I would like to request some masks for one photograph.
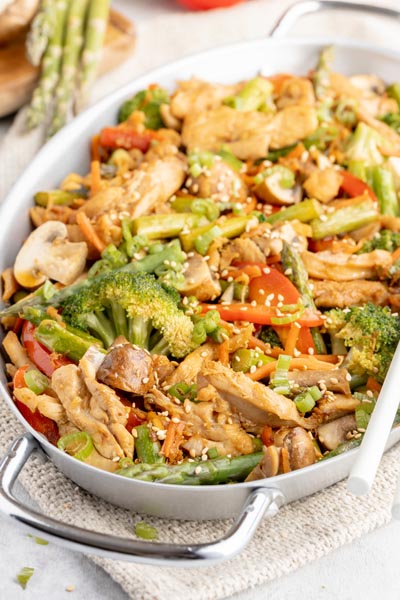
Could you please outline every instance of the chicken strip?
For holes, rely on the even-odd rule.
[[[270,149],[279,149],[297,143],[313,133],[318,128],[318,119],[314,107],[307,105],[295,105],[286,107],[275,115],[272,121],[267,128],[270,133]]]
[[[179,119],[183,119],[194,112],[204,112],[219,107],[225,98],[232,95],[236,95],[242,86],[240,84],[226,85],[207,82],[196,78],[193,78],[187,81],[180,81],[178,88],[172,96],[170,108],[173,116]]]
[[[368,302],[380,305],[387,305],[389,298],[389,292],[387,288],[383,283],[376,281],[370,281],[361,279],[356,281],[319,281],[317,280],[310,282],[315,303],[317,307],[329,308],[334,307],[343,308],[356,305],[363,305]]]
[[[302,417],[298,411],[293,401],[275,392],[262,384],[253,381],[243,373],[237,372],[216,362],[208,362],[202,369],[199,377],[215,388],[223,399],[227,400],[233,407],[247,419],[259,425],[269,425],[273,427],[287,426],[292,427],[298,425],[310,430],[315,424],[315,419]]]
[[[332,253],[328,251],[317,252],[315,253],[307,251],[302,253],[302,258],[310,277],[324,280],[329,279],[338,282],[371,279],[377,277],[379,273],[391,266],[392,262],[391,252],[383,250],[375,250],[371,252],[358,255],[350,255],[346,253]]]

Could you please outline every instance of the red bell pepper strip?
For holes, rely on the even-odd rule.
[[[211,310],[218,310],[222,319],[228,322],[237,321],[245,321],[257,324],[268,325],[289,325],[294,321],[298,322],[300,325],[308,327],[316,327],[322,325],[323,321],[319,314],[309,309],[302,311],[298,318],[290,319],[294,316],[287,312],[284,318],[288,317],[288,323],[277,322],[273,322],[280,319],[276,307],[268,307],[264,305],[260,305],[254,306],[250,304],[242,303],[234,303],[230,304],[202,304],[202,312],[205,313]]]
[[[24,346],[30,359],[42,373],[50,377],[57,368],[71,363],[72,361],[66,357],[56,353],[52,353],[35,339],[35,335],[36,327],[30,321],[24,321],[22,329],[21,339]]]
[[[351,197],[356,197],[361,195],[367,192],[372,200],[376,202],[378,201],[376,196],[370,186],[360,179],[353,175],[347,171],[344,170],[340,172],[342,177],[341,190],[346,193]]]
[[[26,405],[19,401],[15,400],[16,405],[22,415],[32,428],[39,433],[43,434],[48,440],[52,444],[56,445],[60,437],[58,427],[54,421],[43,415],[36,409],[33,413]]]
[[[218,8],[229,7],[239,3],[244,0],[178,0],[179,3],[188,9],[196,11],[207,10]]]
[[[310,329],[307,327],[301,327],[296,345],[296,349],[303,354],[309,354],[309,350],[312,349],[312,353],[316,355],[316,349],[315,345]]]
[[[107,127],[101,130],[99,140],[99,144],[104,148],[114,149],[121,148],[128,150],[136,148],[143,152],[147,152],[153,139],[157,139],[159,137],[156,132],[147,130],[144,132],[139,132],[135,129],[124,126],[120,126],[118,127]]]
[[[269,300],[270,306],[276,306],[280,301],[284,304],[298,304],[300,300],[300,295],[297,289],[291,281],[282,273],[273,267],[264,267],[262,276],[253,278],[249,283],[249,295],[250,301],[254,301],[258,304],[265,305],[268,296],[273,295]]]

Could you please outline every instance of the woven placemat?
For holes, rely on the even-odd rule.
[[[93,557],[134,600],[186,600],[195,596],[197,600],[216,600],[271,580],[314,560],[390,521],[390,508],[400,457],[400,446],[387,453],[383,459],[372,493],[366,498],[356,498],[347,493],[344,482],[286,507],[272,520],[263,520],[253,540],[241,556],[221,565],[201,569],[163,568],[130,564]],[[132,60],[97,84],[94,95],[95,100],[151,68],[188,53],[229,42],[260,37],[267,32],[290,0],[254,0],[230,10],[198,15],[173,15],[157,19],[140,27],[137,52]],[[28,492],[46,514],[76,525],[115,535],[134,537],[134,524],[140,517],[127,510],[117,508],[86,493],[66,478],[49,462],[35,455],[21,475],[21,481]],[[28,135],[23,133],[23,113],[21,113],[0,146],[0,199],[4,196],[12,183],[40,146],[42,139],[41,131]],[[180,522],[146,517],[146,521],[157,527],[160,541],[179,542],[200,542],[220,537],[230,525],[230,521],[194,522]],[[399,38],[392,24],[369,19],[356,19],[353,34],[378,44],[396,47]],[[23,428],[0,398],[0,453],[4,452],[10,443]],[[341,29],[339,16],[318,20],[318,31],[335,32]],[[398,3],[394,0],[379,4],[396,7]],[[303,31],[309,30],[309,24],[305,23]]]

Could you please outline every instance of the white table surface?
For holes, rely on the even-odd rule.
[[[400,522],[392,522],[388,525],[377,530],[290,574],[261,587],[233,596],[231,600],[294,600],[300,598],[307,600],[400,600],[399,558],[400,554]],[[122,590],[105,572],[83,556],[51,544],[44,546],[38,544],[0,515],[0,600],[57,600],[65,598],[76,600],[127,600],[127,596]],[[158,15],[182,10],[170,0],[115,0],[114,5],[137,22],[146,20]],[[23,566],[35,567],[35,572],[26,589],[22,590],[15,580],[16,575]],[[10,124],[10,119],[2,119],[0,123],[0,139]],[[70,586],[74,586],[72,593],[65,590]],[[193,596],[190,600],[195,600],[197,594],[193,589]]]

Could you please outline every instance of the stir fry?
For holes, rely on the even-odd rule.
[[[226,85],[194,79],[179,82],[173,94],[155,84],[135,94],[118,109],[119,125],[104,127],[91,141],[91,167],[88,175],[69,174],[57,189],[36,192],[30,214],[34,228],[13,263],[2,275],[5,306],[0,313],[6,333],[3,344],[8,357],[7,370],[15,403],[29,424],[59,448],[83,462],[134,479],[179,484],[216,484],[270,477],[305,467],[359,446],[400,337],[400,202],[400,83],[388,85],[373,75],[344,76],[332,70],[333,50],[324,50],[315,69],[303,77],[284,73]]]

